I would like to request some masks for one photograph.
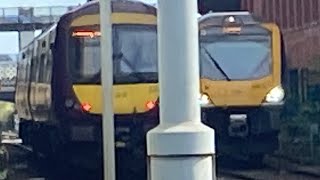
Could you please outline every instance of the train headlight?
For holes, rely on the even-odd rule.
[[[203,106],[205,106],[211,104],[211,102],[208,95],[199,93],[199,97],[198,97],[200,105]]]
[[[235,21],[235,17],[233,16],[229,16],[228,19],[229,24],[230,23],[234,23]]]
[[[283,90],[282,86],[277,86],[271,90],[267,95],[266,97],[266,101],[269,103],[278,103],[282,101],[283,101],[285,95],[284,88]]]

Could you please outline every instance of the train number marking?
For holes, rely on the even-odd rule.
[[[149,86],[149,91],[150,93],[154,93],[158,92],[158,87],[156,86],[151,86],[150,88]]]
[[[116,98],[126,98],[127,96],[127,92],[117,92],[116,94]]]

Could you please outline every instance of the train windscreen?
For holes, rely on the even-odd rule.
[[[204,39],[200,40],[200,67],[201,77],[213,80],[249,80],[261,78],[271,74],[272,70],[272,53],[271,37],[266,35],[223,35],[219,36],[208,36]]]
[[[116,84],[145,83],[153,83],[158,81],[157,69],[158,71],[157,62],[157,39],[156,26],[144,25],[113,25],[113,35],[112,39],[113,45],[113,60],[114,82]],[[101,84],[100,47],[100,35],[99,28],[91,28],[89,32],[87,27],[86,31],[72,30],[71,39],[69,43],[69,55],[70,69],[74,85],[75,84]]]

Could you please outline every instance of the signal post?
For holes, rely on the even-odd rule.
[[[215,174],[215,153],[214,130],[201,123],[200,106],[198,97],[200,88],[199,83],[199,50],[197,12],[197,0],[158,0],[158,52],[160,104],[160,124],[155,128],[149,131],[147,135],[147,148],[149,163],[149,167],[148,171],[150,180],[211,180],[216,179]]]
[[[102,121],[103,143],[103,152],[104,164],[103,162],[104,170],[104,180],[116,180],[115,167],[115,154],[114,131],[114,124],[113,101],[113,89],[112,91],[113,83],[113,61],[112,56],[113,52],[112,47],[112,30],[111,13],[112,15],[111,4],[111,0],[99,0],[100,10],[100,14],[101,48],[101,78],[103,98],[103,116]]]

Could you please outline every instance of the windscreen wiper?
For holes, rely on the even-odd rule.
[[[204,49],[205,52],[215,65],[218,69],[225,77],[227,81],[231,81],[231,80],[228,76],[223,70],[219,64],[211,55],[206,48],[200,45],[200,47]]]

